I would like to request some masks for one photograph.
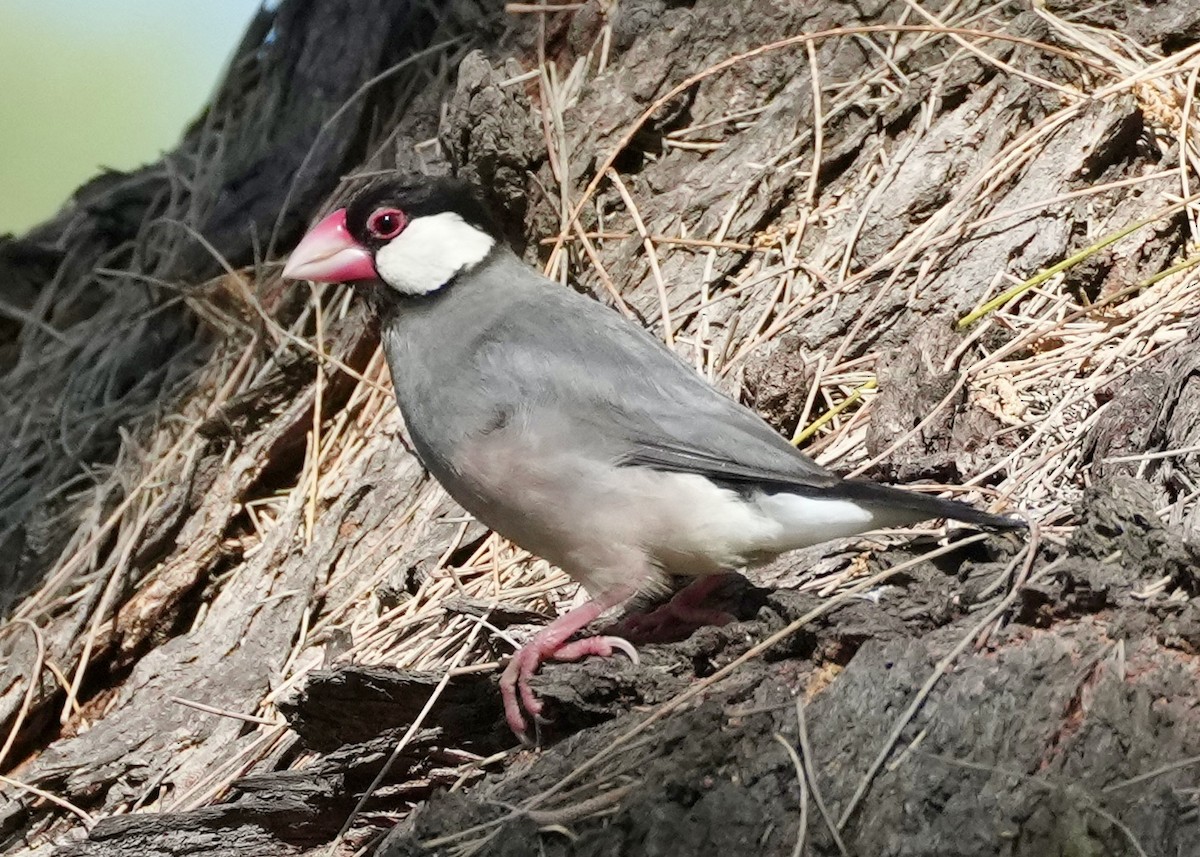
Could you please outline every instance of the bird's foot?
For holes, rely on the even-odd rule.
[[[724,610],[704,606],[705,599],[738,575],[726,574],[717,574],[698,579],[678,592],[668,601],[648,612],[628,616],[611,630],[637,643],[658,643],[675,642],[685,639],[701,627],[710,626],[723,626],[733,621],[736,617]]]
[[[524,743],[529,743],[526,714],[538,721],[544,705],[533,692],[528,682],[542,663],[549,660],[568,662],[579,660],[590,655],[608,657],[619,651],[636,664],[638,660],[636,649],[627,641],[617,636],[595,636],[569,641],[570,637],[595,619],[611,605],[602,602],[592,601],[564,614],[538,633],[515,653],[502,674],[500,684],[506,721],[516,736]]]

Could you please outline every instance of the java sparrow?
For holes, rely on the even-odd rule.
[[[382,342],[400,409],[418,457],[451,496],[478,520],[532,553],[562,568],[585,587],[592,599],[551,622],[515,654],[500,679],[506,718],[514,732],[524,738],[527,713],[536,717],[542,709],[528,682],[543,660],[571,660],[633,648],[614,636],[572,637],[603,613],[643,593],[665,590],[668,577],[697,577],[699,591],[731,569],[767,561],[783,552],[880,528],[945,517],[996,529],[1024,526],[1019,520],[984,513],[964,504],[865,481],[843,479],[803,455],[755,413],[717,391],[650,333],[608,308],[533,271],[509,248],[487,209],[468,184],[449,178],[377,180],[312,228],[293,251],[282,276],[320,282],[377,281]],[[694,621],[696,602],[681,599],[681,611]]]

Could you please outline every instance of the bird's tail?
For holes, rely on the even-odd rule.
[[[964,503],[862,480],[845,480],[827,490],[826,496],[849,500],[869,509],[884,526],[900,526],[934,518],[947,518],[990,529],[1006,530],[1027,528],[1027,524],[1021,519],[984,512]]]

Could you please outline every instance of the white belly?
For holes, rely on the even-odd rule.
[[[867,531],[878,525],[869,511],[849,501],[757,492],[746,496],[719,486],[700,475],[665,472],[639,467],[618,467],[606,461],[582,457],[573,449],[528,443],[529,432],[500,433],[475,441],[453,471],[438,476],[459,502],[481,520],[522,547],[560,567],[595,594],[623,585],[641,590],[661,585],[663,573],[674,576],[703,576],[766,561],[785,551]]]

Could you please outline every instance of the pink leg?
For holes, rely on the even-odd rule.
[[[529,687],[529,680],[544,660],[573,661],[591,655],[609,657],[618,649],[637,662],[636,650],[626,641],[617,637],[597,636],[566,642],[576,633],[584,628],[607,610],[629,597],[629,593],[619,593],[589,601],[554,620],[515,653],[502,674],[500,684],[506,719],[513,732],[523,741],[527,741],[526,722],[523,711],[537,719],[543,706]]]
[[[652,642],[671,642],[686,638],[700,626],[722,626],[734,620],[734,616],[725,611],[703,606],[708,597],[737,575],[722,573],[699,578],[679,591],[668,601],[646,614],[630,616],[616,628],[619,632],[643,643]]]

